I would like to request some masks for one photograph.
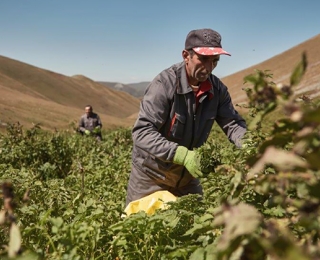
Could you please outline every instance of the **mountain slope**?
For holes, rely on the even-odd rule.
[[[126,92],[133,96],[139,98],[140,100],[143,96],[146,88],[150,82],[142,82],[136,83],[126,84],[111,82],[106,82],[101,81],[97,82],[100,83],[108,87],[109,88],[114,89],[120,91]]]
[[[295,94],[308,94],[312,97],[317,97],[320,93],[320,34],[294,47],[259,64],[255,65],[223,78],[222,80],[228,87],[234,103],[243,103],[246,99],[246,94],[242,89],[244,88],[243,81],[244,77],[255,72],[253,70],[269,70],[273,75],[273,81],[276,83],[288,84],[293,70],[300,60],[303,52],[307,54],[308,65],[306,73],[303,79],[299,85],[295,90]]]
[[[99,114],[102,119],[104,128],[111,128],[121,126],[131,126],[136,119],[139,108],[141,96],[149,82],[145,82],[129,84],[121,84],[109,82],[96,82],[82,75],[70,77],[43,69],[5,57],[0,56],[0,126],[8,122],[19,122],[28,127],[39,122],[43,128],[48,129],[70,128],[70,125],[77,123],[87,104],[91,104],[95,112]],[[308,61],[307,71],[302,81],[295,91],[296,95],[307,94],[312,98],[320,95],[320,34],[286,51],[263,62],[223,78],[221,79],[228,87],[234,103],[241,103],[246,101],[246,94],[242,89],[247,86],[243,84],[243,78],[257,70],[269,70],[273,75],[273,82],[287,84],[291,74],[296,65],[301,59],[302,52],[306,52]],[[115,86],[122,91],[115,90]],[[134,97],[133,95],[139,96],[139,98]],[[130,91],[132,95],[126,93]]]
[[[139,100],[129,94],[110,89],[88,78],[81,76],[68,77],[63,75],[29,65],[6,57],[0,56],[0,93],[2,101],[0,105],[1,108],[0,117],[1,122],[18,122],[28,125],[39,122],[43,123],[44,128],[65,127],[69,124],[77,120],[83,114],[84,108],[87,104],[91,104],[96,112],[101,116],[105,127],[119,125],[131,125],[134,121],[128,117],[139,110]],[[53,113],[57,113],[57,117],[49,116]]]

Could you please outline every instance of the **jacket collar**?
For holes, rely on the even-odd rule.
[[[213,85],[208,78],[206,81],[201,83],[200,86],[200,88],[196,96],[197,96],[197,98],[201,96],[206,93],[209,93],[209,99],[212,99],[213,97]]]
[[[177,87],[176,85],[177,93],[180,94],[185,94],[191,92],[192,90],[188,83],[186,70],[185,65],[186,67],[185,62],[180,62],[182,63],[178,64],[176,72],[176,81]]]

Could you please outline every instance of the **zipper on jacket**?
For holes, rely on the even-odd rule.
[[[201,113],[203,108],[202,105],[203,101],[209,96],[206,94],[199,98],[198,105],[194,111],[193,122],[193,130],[192,141],[190,145],[189,149],[194,146],[194,137],[196,134],[196,128],[198,128],[197,121],[197,120]]]
[[[196,117],[197,119],[196,115],[197,109],[196,104],[196,100],[193,101],[195,101],[193,105],[193,114],[194,112],[193,119],[192,134],[192,138],[190,143],[188,147],[189,151],[190,149],[193,144],[194,136],[195,127]],[[180,185],[181,180],[183,179],[185,174],[186,168],[184,168],[180,178],[176,185],[176,187],[177,189]]]
[[[193,120],[193,125],[192,134],[193,132],[192,138],[190,144],[188,148],[190,150],[193,145],[194,137],[195,133],[195,129],[196,125],[197,115],[199,111],[201,111],[203,110],[196,107],[193,107],[193,113],[194,111]],[[186,169],[184,167],[183,173],[182,171],[181,177],[177,183],[176,188],[178,188],[180,184],[180,183],[183,178],[185,174]],[[208,95],[203,95],[199,100],[199,105],[197,106],[201,106],[203,101],[207,98]],[[196,106],[196,103],[193,105]]]
[[[192,133],[192,138],[188,148],[190,151],[190,149],[193,145],[194,138],[195,134],[195,129],[197,116],[197,112],[198,110],[196,97],[194,96],[193,112],[194,113],[193,118]]]

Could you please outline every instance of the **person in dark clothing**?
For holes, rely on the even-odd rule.
[[[93,109],[91,105],[87,105],[85,108],[85,114],[82,115],[79,121],[79,129],[80,133],[81,133],[88,136],[94,136],[99,141],[103,140],[102,139],[101,131],[102,125],[99,115],[93,112]]]
[[[177,197],[189,194],[204,194],[199,179],[202,175],[199,163],[195,160],[196,152],[192,150],[201,146],[206,142],[215,121],[220,126],[229,140],[237,146],[241,148],[241,140],[246,132],[246,122],[238,113],[233,106],[231,98],[227,88],[218,77],[212,74],[213,69],[217,66],[221,55],[231,55],[222,48],[220,34],[212,29],[199,29],[191,31],[187,36],[182,54],[183,62],[174,65],[158,74],[148,86],[140,105],[140,110],[132,131],[133,144],[131,172],[127,188],[126,206],[133,201],[137,200],[158,191],[167,190]]]

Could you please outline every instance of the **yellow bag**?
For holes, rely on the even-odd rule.
[[[167,207],[166,203],[172,201],[176,201],[176,197],[171,193],[167,191],[158,191],[149,195],[138,200],[133,201],[128,204],[124,211],[127,215],[128,216],[131,214],[136,213],[140,211],[145,211],[148,215],[152,215],[158,209],[162,209]]]

